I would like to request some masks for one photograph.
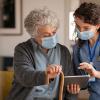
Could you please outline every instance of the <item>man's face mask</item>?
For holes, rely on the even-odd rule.
[[[91,39],[94,35],[94,32],[90,31],[86,31],[80,32],[76,27],[76,30],[78,38],[80,38],[82,40],[87,40]]]
[[[49,49],[50,49],[56,46],[57,42],[57,35],[55,33],[55,35],[48,37],[46,37],[42,38],[42,47]]]

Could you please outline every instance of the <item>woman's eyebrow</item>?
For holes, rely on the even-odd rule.
[[[88,26],[84,26],[84,29],[90,29],[90,27]]]

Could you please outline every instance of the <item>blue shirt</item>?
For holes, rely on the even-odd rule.
[[[73,55],[73,63],[76,74],[85,74],[84,71],[78,69],[80,63],[81,60],[81,62],[85,62],[90,63],[90,57],[89,52],[88,48],[89,50],[88,45],[88,41],[86,41],[84,45],[80,48],[80,51],[77,44],[74,46]],[[96,78],[94,82],[90,82],[89,87],[90,96],[90,100],[100,100],[100,79]],[[94,68],[99,71],[100,71],[100,39],[99,39],[97,47],[96,47],[94,56],[92,60]],[[95,44],[94,45],[91,49],[91,53],[93,53],[94,48]],[[80,58],[80,61],[79,60]]]

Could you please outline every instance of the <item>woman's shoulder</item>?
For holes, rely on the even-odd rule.
[[[64,52],[67,53],[65,52],[70,53],[68,47],[64,45],[58,43],[58,44],[60,47],[61,52]]]
[[[30,46],[31,44],[31,39],[28,39],[28,40],[20,43],[16,45],[15,49],[18,48],[25,48]]]
[[[68,49],[67,46],[66,46],[62,44],[58,43],[58,44],[60,47],[60,48],[64,49]]]
[[[74,49],[79,47],[78,44],[79,43],[74,43],[76,44],[73,44],[72,48]]]

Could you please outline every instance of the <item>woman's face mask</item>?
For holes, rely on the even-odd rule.
[[[94,37],[95,35],[96,32],[97,34],[97,29],[100,28],[96,25],[94,25],[84,22],[85,21],[77,17],[75,17],[75,21],[76,27],[75,31],[77,34],[78,38],[80,38],[82,40],[88,40]]]
[[[86,31],[80,32],[76,27],[76,30],[78,38],[80,38],[82,40],[88,40],[92,38],[93,36],[94,38],[94,32],[90,31]]]
[[[50,49],[56,46],[57,42],[57,35],[55,33],[53,36],[47,37],[43,37],[42,40],[42,45],[41,43],[42,47],[49,49]]]
[[[42,26],[38,28],[38,32],[37,41],[43,48],[50,49],[56,46],[57,42],[58,42],[57,39],[57,35],[56,30],[58,30],[54,27],[52,27],[48,25],[44,26]]]

